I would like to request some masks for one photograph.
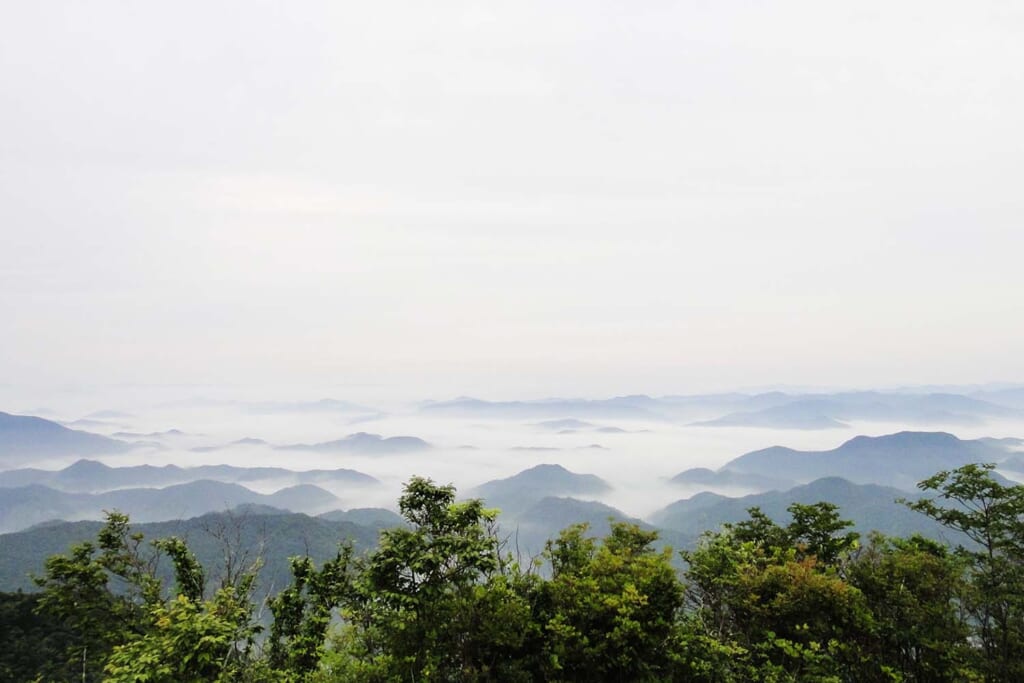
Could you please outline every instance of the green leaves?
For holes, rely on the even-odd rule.
[[[591,538],[585,525],[571,526],[547,544],[541,563],[523,569],[503,553],[492,512],[478,500],[456,501],[455,489],[416,477],[407,484],[398,505],[408,525],[382,531],[377,549],[358,557],[347,544],[319,568],[307,557],[291,557],[292,582],[268,603],[273,625],[261,650],[251,594],[256,568],[240,574],[206,598],[207,573],[183,541],[173,537],[150,542],[132,532],[126,516],[114,512],[94,543],[82,543],[47,561],[37,605],[70,634],[67,665],[49,670],[85,672],[85,680],[134,681],[525,681],[704,681],[709,683],[881,681],[1024,681],[1024,489],[996,481],[989,466],[974,465],[935,475],[920,485],[933,495],[909,505],[964,534],[965,545],[953,550],[932,539],[870,537],[864,547],[833,504],[792,505],[784,527],[754,507],[746,520],[705,535],[696,549],[681,554],[688,566],[681,575],[671,564],[671,550],[655,551],[656,533],[618,522],[604,539]],[[159,556],[171,559],[175,588],[169,592],[154,572]]]
[[[585,535],[586,525],[571,526],[548,544],[545,555],[551,563],[552,579],[538,586],[538,609],[536,617],[545,631],[541,657],[543,675],[550,680],[652,680],[662,678],[668,673],[671,659],[667,648],[682,601],[683,589],[670,562],[671,551],[655,552],[651,545],[658,535],[627,523],[613,523],[611,531],[601,544]]]
[[[959,553],[967,562],[968,582],[961,601],[969,615],[974,637],[980,642],[983,653],[982,668],[993,680],[1024,680],[1024,487],[1003,485],[992,476],[993,465],[970,464],[952,471],[943,471],[920,483],[919,488],[937,495],[907,504],[912,508],[931,517],[945,526],[963,533],[971,541],[966,547],[960,546]]]

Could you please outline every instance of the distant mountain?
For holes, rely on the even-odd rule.
[[[999,469],[1008,470],[1018,473],[1024,473],[1024,453],[1018,453],[1009,457],[1001,462]]]
[[[170,437],[187,436],[182,430],[172,428],[167,430],[154,432],[144,433],[122,431],[111,434],[112,437],[119,438],[139,439],[140,438],[153,438]]]
[[[358,553],[373,547],[377,544],[378,528],[345,521],[334,521],[262,507],[239,507],[231,512],[212,513],[186,520],[133,524],[133,529],[152,539],[174,535],[184,538],[207,570],[210,589],[214,588],[222,575],[224,551],[223,538],[237,540],[236,561],[248,565],[261,556],[264,562],[256,592],[257,598],[279,591],[290,583],[289,557],[308,554],[319,564],[333,556],[340,542],[352,541]],[[52,523],[15,533],[0,535],[0,591],[38,590],[29,578],[29,573],[42,574],[45,558],[58,553],[66,553],[72,544],[94,539],[103,523],[97,521]],[[160,564],[166,580],[171,581],[169,561]]]
[[[83,459],[61,470],[20,469],[0,472],[0,488],[41,484],[60,491],[92,493],[131,487],[161,487],[201,480],[237,483],[254,482],[273,482],[283,485],[314,484],[343,484],[362,487],[381,483],[377,479],[361,472],[349,469],[295,471],[277,467],[241,467],[226,465],[210,465],[193,467],[138,465],[140,466],[112,467],[97,461]]]
[[[678,420],[710,426],[740,426],[787,429],[823,429],[841,427],[851,420],[880,421],[935,425],[973,425],[995,418],[1024,417],[1024,389],[1008,389],[996,392],[967,395],[934,391],[791,393],[776,391],[754,394],[736,393],[654,397],[639,395],[590,400],[557,398],[531,401],[489,401],[468,397],[422,404],[419,411],[425,414],[473,418],[512,419],[550,419],[554,422],[616,418],[653,421]],[[554,431],[590,428],[568,424]]]
[[[235,448],[244,447],[253,447],[270,446],[270,444],[262,439],[250,437],[246,437],[226,444],[200,446],[189,449],[194,452],[206,453]]]
[[[822,429],[844,428],[849,425],[828,416],[829,411],[836,413],[842,412],[834,402],[822,401],[796,401],[791,403],[749,412],[737,412],[712,420],[696,422],[694,426],[731,427],[750,427],[815,430]]]
[[[549,496],[540,499],[514,517],[502,515],[499,520],[502,533],[510,537],[510,543],[516,543],[520,550],[535,555],[542,550],[546,541],[555,537],[565,528],[573,524],[588,523],[590,535],[602,537],[608,533],[611,520],[634,522],[648,529],[653,528],[640,520],[630,517],[618,509],[596,501],[581,500],[569,497],[559,497]]]
[[[338,504],[338,498],[324,489],[309,483],[286,487],[264,497],[263,504],[289,511],[316,513],[330,508]]]
[[[585,421],[572,418],[564,418],[566,419],[549,420],[536,423],[533,426],[546,430],[557,432],[567,430],[577,430],[592,429],[597,428],[595,424]]]
[[[385,438],[377,434],[359,432],[337,440],[312,444],[293,444],[274,447],[278,450],[309,451],[324,453],[351,453],[377,455],[405,453],[429,450],[432,446],[421,438],[409,436],[399,436]]]
[[[715,488],[743,488],[755,491],[784,490],[792,487],[797,482],[780,478],[729,471],[716,471],[706,468],[691,468],[680,473],[669,479],[674,484],[705,486]]]
[[[329,398],[325,398],[315,401],[302,401],[292,402],[274,401],[245,403],[241,404],[248,412],[256,414],[289,413],[322,413],[326,412],[341,413],[376,413],[375,409],[347,401]]]
[[[103,410],[95,411],[84,416],[84,419],[106,420],[109,419],[130,419],[135,417],[134,415],[121,411],[106,409]]]
[[[845,426],[845,422],[856,420],[946,425],[976,425],[992,418],[1022,417],[1020,410],[980,399],[957,394],[941,393],[915,394],[907,393],[859,392],[842,392],[831,394],[793,396],[782,402],[752,410],[733,412],[719,418],[696,423],[702,426],[734,426],[800,429],[821,429]]]
[[[470,491],[469,496],[483,498],[487,506],[501,509],[504,517],[515,517],[544,498],[551,496],[568,496],[599,495],[611,490],[611,485],[593,474],[579,474],[571,472],[560,465],[545,464],[530,468],[508,478],[487,482]]]
[[[0,412],[0,463],[8,465],[38,458],[108,455],[126,452],[136,447],[132,444],[92,433],[70,429],[52,421],[37,417],[16,415]]]
[[[945,432],[900,432],[892,435],[876,437],[858,436],[830,451],[803,451],[777,446],[748,453],[727,463],[719,471],[808,482],[822,477],[839,476],[856,483],[882,483],[906,490],[914,490],[917,483],[939,471],[977,462],[1000,462],[1012,454],[1004,447],[980,440],[963,440]]]
[[[658,412],[658,401],[645,396],[631,396],[597,400],[573,399],[551,399],[532,401],[517,401],[495,402],[466,397],[448,401],[429,403],[420,407],[420,413],[431,415],[458,417],[502,419],[533,419],[556,418],[564,419],[565,415],[575,415],[581,418],[600,419],[614,418],[653,421],[665,421],[668,417]]]
[[[934,538],[943,538],[957,542],[962,541],[922,514],[915,512],[895,501],[902,497],[914,499],[916,495],[890,487],[868,484],[855,484],[837,477],[828,477],[784,491],[775,491],[734,498],[704,493],[672,504],[652,515],[649,520],[659,526],[694,536],[704,531],[718,529],[724,522],[735,523],[748,518],[747,509],[756,506],[777,522],[783,524],[790,520],[786,508],[793,503],[809,504],[824,501],[836,504],[842,518],[854,521],[856,530],[865,533],[875,530],[888,534],[903,535],[918,532]]]
[[[972,393],[970,397],[980,400],[1022,410],[1024,410],[1024,387],[1012,387],[1000,389],[985,390]]]
[[[227,510],[243,504],[256,504],[288,509],[294,512],[318,513],[338,506],[340,501],[327,491],[308,485],[295,489],[285,489],[269,495],[257,493],[237,484],[203,480],[162,488],[142,488],[122,489],[96,494],[63,492],[39,484],[13,488],[0,488],[0,533],[18,531],[50,520],[69,520],[102,519],[105,510],[121,510],[140,522],[188,518],[211,512]]]

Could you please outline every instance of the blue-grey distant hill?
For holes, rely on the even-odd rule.
[[[785,479],[806,483],[822,477],[841,477],[856,483],[880,483],[907,490],[914,490],[918,482],[941,470],[952,469],[970,463],[1003,461],[1012,454],[1006,447],[984,440],[963,440],[945,432],[913,432],[908,431],[879,437],[858,436],[829,451],[803,451],[777,446],[751,452],[730,461],[718,471],[723,472]]]
[[[251,402],[238,404],[248,412],[255,414],[293,413],[341,413],[345,414],[366,413],[377,413],[374,409],[348,401],[329,398],[314,401],[296,401],[292,402],[282,401]]]
[[[231,483],[274,482],[279,485],[318,484],[344,485],[358,487],[372,486],[380,483],[375,477],[350,469],[328,469],[296,471],[275,467],[242,467],[226,465],[209,465],[192,467],[139,465],[135,466],[113,467],[97,461],[82,459],[61,470],[45,470],[32,468],[11,470],[0,472],[0,488],[38,484],[62,491],[90,493],[130,487],[163,487],[195,481],[206,480]]]
[[[558,398],[529,401],[490,401],[467,397],[423,404],[420,408],[422,414],[466,418],[567,420],[562,429],[580,429],[571,422],[613,418],[655,421],[677,421],[712,426],[775,428],[782,429],[824,429],[841,427],[852,420],[945,426],[976,425],[992,419],[1024,417],[1024,390],[1016,389],[970,395],[932,391],[793,393],[776,391],[753,394],[735,393],[655,397],[635,395],[592,400]]]
[[[124,439],[161,438],[186,436],[185,432],[173,428],[168,430],[145,433],[122,431],[111,434],[112,437],[117,438]]]
[[[568,430],[575,430],[573,431],[594,429],[598,426],[593,423],[573,418],[564,418],[560,419],[550,420],[534,423],[534,426],[547,431],[561,432]]]
[[[595,475],[574,473],[557,464],[544,464],[533,467],[507,478],[487,482],[468,492],[468,496],[483,498],[487,506],[499,508],[505,517],[515,517],[541,500],[548,497],[569,496],[597,496],[611,490],[611,485]]]
[[[646,396],[628,396],[597,400],[575,399],[551,399],[531,401],[489,401],[466,397],[449,401],[433,402],[420,406],[420,413],[427,415],[454,417],[501,419],[570,419],[564,416],[577,416],[572,419],[624,419],[654,421],[664,421],[669,418],[659,412],[660,401]]]
[[[958,394],[940,393],[923,394],[872,392],[841,392],[831,394],[790,396],[787,401],[776,395],[773,405],[731,412],[721,417],[694,423],[701,426],[778,428],[783,429],[825,429],[845,426],[846,422],[858,420],[953,426],[976,425],[995,418],[1011,418],[1024,416],[1020,409]]]
[[[978,391],[970,394],[971,397],[988,402],[1011,407],[1024,411],[1024,387],[1019,386],[1000,389],[986,390]]]
[[[133,444],[100,435],[68,428],[52,421],[37,417],[17,415],[0,412],[0,464],[6,465],[17,464],[39,458],[68,457],[90,457],[122,453],[137,447]]]
[[[843,412],[835,402],[816,400],[794,401],[794,402],[755,411],[731,413],[725,416],[711,420],[696,422],[694,426],[727,427],[749,427],[810,430],[844,428],[849,426],[829,415]]]
[[[284,488],[272,494],[260,494],[237,484],[204,480],[161,488],[140,488],[122,489],[96,494],[64,492],[40,485],[0,489],[0,533],[23,530],[34,525],[54,520],[78,521],[103,519],[104,511],[117,510],[128,513],[133,519],[143,522],[190,518],[209,512],[223,511],[245,504],[264,505],[296,512],[317,513],[340,507],[340,501],[328,491],[312,485],[302,485]]]
[[[726,470],[722,471],[715,471],[708,468],[691,468],[672,477],[670,481],[675,484],[691,486],[705,486],[716,489],[724,488],[747,489],[752,492],[757,492],[771,490],[784,490],[796,485],[795,481],[781,478]]]
[[[398,454],[430,450],[433,446],[419,437],[408,436],[382,437],[381,435],[359,432],[337,440],[310,444],[295,444],[274,446],[278,450],[305,451],[323,453],[346,453],[372,455]]]

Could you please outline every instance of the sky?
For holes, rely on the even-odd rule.
[[[1024,380],[1024,134],[1024,6],[1016,2],[602,2],[154,2],[57,1],[0,3],[0,382],[9,394],[49,387],[168,385],[237,387],[240,393],[284,391],[354,397],[381,392],[418,398],[685,393],[777,384],[854,387]]]

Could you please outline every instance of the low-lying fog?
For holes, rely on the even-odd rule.
[[[350,468],[379,478],[384,486],[359,489],[324,485],[342,500],[344,508],[375,506],[394,507],[403,481],[416,474],[455,484],[464,494],[485,481],[510,476],[540,463],[557,463],[574,472],[597,474],[615,488],[600,500],[632,516],[644,517],[671,502],[692,495],[700,489],[670,484],[666,479],[693,466],[715,468],[744,453],[774,445],[820,450],[831,449],[855,435],[881,435],[908,429],[951,432],[962,438],[1024,436],[1024,422],[1013,419],[968,426],[883,422],[860,422],[841,428],[811,430],[689,426],[685,421],[668,421],[583,418],[594,426],[565,430],[538,425],[547,419],[487,419],[439,417],[419,415],[416,404],[384,405],[365,404],[370,410],[299,412],[277,411],[274,406],[203,400],[175,401],[140,405],[108,404],[101,410],[78,407],[79,413],[59,406],[21,410],[21,414],[38,414],[75,428],[132,441],[156,442],[164,446],[98,459],[115,466],[142,464],[273,466],[296,470]],[[356,432],[368,432],[386,437],[414,435],[432,444],[431,450],[407,454],[359,455],[273,450],[272,445],[324,442],[339,439]],[[273,492],[293,482],[267,480],[244,485],[263,493]],[[208,450],[247,437],[262,439],[271,445],[240,445]],[[33,463],[37,467],[55,469],[71,463],[67,460]],[[718,491],[731,496],[747,492],[735,489]],[[184,434],[156,434],[174,428]],[[565,419],[582,417],[566,413]]]

